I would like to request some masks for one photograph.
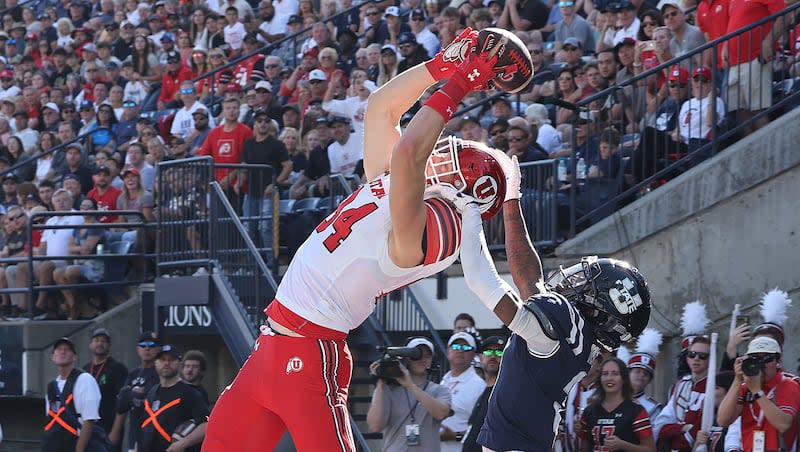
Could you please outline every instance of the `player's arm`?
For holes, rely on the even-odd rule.
[[[522,298],[526,299],[535,294],[545,292],[541,260],[532,243],[523,217],[519,199],[510,199],[503,204],[503,214],[505,234],[505,246],[509,267],[514,283],[519,290]]]
[[[400,133],[398,127],[400,118],[417,100],[428,87],[434,83],[434,79],[424,65],[420,64],[400,74],[369,95],[364,121],[364,167],[367,180],[371,180],[389,169],[391,159],[400,138]],[[392,165],[392,179],[395,180],[395,169]],[[429,124],[427,128],[434,129],[435,124]],[[432,150],[432,146],[426,150],[428,154]],[[442,131],[440,127],[436,136]]]

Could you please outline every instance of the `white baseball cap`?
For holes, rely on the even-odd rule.
[[[385,13],[385,17],[390,16],[399,17],[399,8],[396,6],[391,6],[386,9]]]
[[[327,77],[324,71],[323,71],[319,69],[315,69],[310,72],[309,76],[309,80],[316,80],[327,81]]]
[[[462,331],[454,334],[449,338],[448,342],[448,346],[452,345],[456,340],[462,339],[466,341],[470,345],[475,348],[477,348],[476,340],[475,340],[474,336],[466,332]]]
[[[419,346],[427,346],[432,353],[435,350],[432,342],[426,338],[422,337],[416,337],[409,340],[405,347],[411,348]]]
[[[781,349],[779,343],[773,338],[765,336],[759,336],[752,340],[748,345],[746,354],[750,355],[751,354],[765,353],[774,354],[781,354]]]
[[[259,89],[265,89],[270,92],[272,92],[272,87],[270,82],[262,80],[257,83],[256,84],[254,89],[258,90]]]

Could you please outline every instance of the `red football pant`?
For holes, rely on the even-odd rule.
[[[352,360],[346,341],[303,338],[261,334],[254,350],[232,383],[224,390],[210,415],[202,452],[261,451],[273,450],[288,427],[297,451],[355,451],[347,402],[347,398],[352,368]]]

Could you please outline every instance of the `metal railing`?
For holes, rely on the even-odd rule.
[[[52,147],[37,154],[30,156],[18,161],[8,168],[0,169],[0,177],[18,170],[23,167],[29,165],[36,165],[37,160],[42,157],[53,154],[58,151],[66,149],[70,145],[76,142],[80,142],[99,131],[110,131],[110,129],[100,127],[96,129],[78,136],[70,141]],[[87,156],[86,151],[82,155]],[[83,164],[88,163],[84,161]]]
[[[212,259],[215,244],[212,239],[214,228],[218,226],[209,209],[210,197],[209,187],[213,180],[220,180],[226,172],[235,171],[246,176],[247,182],[241,187],[242,203],[233,207],[238,219],[244,226],[260,254],[278,257],[279,247],[270,245],[273,236],[271,224],[278,206],[274,204],[265,211],[262,205],[268,207],[263,198],[264,187],[274,182],[274,171],[270,165],[238,164],[216,164],[211,157],[197,157],[187,159],[165,162],[158,164],[158,182],[156,204],[160,206],[156,213],[159,233],[157,238],[158,260],[158,274],[188,267],[207,266]],[[245,215],[239,215],[236,210],[243,206]],[[226,195],[238,197],[236,193]],[[280,241],[279,234],[274,240]]]
[[[24,265],[27,271],[26,286],[1,288],[0,294],[6,294],[14,298],[23,294],[29,299],[26,304],[28,319],[34,316],[34,305],[33,298],[35,291],[53,291],[73,289],[107,289],[144,283],[146,278],[146,270],[125,274],[131,259],[140,259],[153,258],[147,252],[147,234],[143,233],[148,227],[142,213],[138,211],[125,210],[112,212],[114,216],[131,216],[139,218],[142,222],[102,223],[95,223],[63,225],[49,225],[36,221],[43,218],[80,216],[85,217],[102,217],[109,216],[109,211],[53,211],[37,212],[29,216],[26,234],[27,246],[27,253],[25,257],[5,258],[0,260],[0,264],[6,264],[10,267]],[[81,255],[72,254],[66,255],[34,255],[33,237],[35,231],[59,230],[100,229],[107,231],[97,244],[103,245],[103,253]],[[75,260],[87,261],[94,260],[102,260],[106,264],[101,279],[97,281],[86,280],[76,284],[53,284],[45,285],[37,284],[33,276],[36,262],[51,261],[64,261],[71,263]],[[137,232],[135,239],[139,246],[132,244],[118,250],[108,246],[114,244],[109,239],[108,232],[111,229],[126,228]],[[121,235],[114,240],[124,243],[126,239]]]
[[[772,41],[787,48],[790,28],[800,4],[794,4],[777,13],[694,49],[577,102],[572,109],[570,122],[575,130],[583,126],[586,137],[581,156],[573,152],[568,161],[569,180],[566,188],[560,191],[569,197],[569,227],[571,236],[611,213],[621,206],[716,154],[729,145],[743,132],[751,132],[771,117],[796,104],[800,98],[800,91],[779,95],[773,100],[774,87],[781,87],[790,73],[780,57],[763,67],[738,66],[735,73],[739,81],[739,95],[727,88],[732,69],[722,67],[720,50],[724,44],[733,49],[737,47],[747,56],[739,61],[748,61],[750,53],[760,54],[761,40],[754,41],[751,31],[779,20],[784,22],[784,30],[771,29]],[[604,131],[613,126],[622,136],[619,148],[611,158],[630,157],[628,174],[604,174],[607,183],[582,184],[576,172],[578,161],[582,156],[589,166],[589,158],[598,152],[598,138],[611,137]],[[703,65],[709,59],[711,83],[708,87],[693,81],[693,71]],[[730,113],[731,107],[742,106],[738,110],[749,110],[745,104],[764,107],[734,119]],[[677,104],[670,109],[666,103],[657,104],[663,109],[655,110],[654,104],[665,91]],[[700,102],[708,93],[716,93],[726,111],[719,111],[717,100]],[[679,67],[687,71],[670,87],[670,75]],[[746,85],[764,84],[757,97],[751,95]],[[688,115],[680,116],[682,105],[697,94],[697,99],[686,105]],[[572,150],[579,148],[577,133],[573,132]],[[588,204],[580,198],[603,199],[598,202]],[[677,124],[681,117],[687,123]]]
[[[214,265],[214,271],[219,271],[227,280],[234,294],[244,308],[250,322],[256,329],[262,322],[264,315],[262,311],[273,298],[277,290],[277,285],[259,250],[244,225],[231,205],[219,183],[213,181],[210,186],[209,225],[209,239],[210,257]]]

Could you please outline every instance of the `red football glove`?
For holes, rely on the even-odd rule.
[[[474,90],[483,90],[488,89],[490,82],[495,78],[494,66],[498,60],[496,55],[489,56],[489,53],[472,53],[452,72],[447,83],[432,95],[425,104],[439,113],[447,123],[455,112],[457,104],[463,99],[466,94]]]
[[[433,78],[438,81],[444,79],[449,78],[459,64],[466,60],[467,56],[476,48],[478,33],[467,26],[448,46],[443,48],[430,60],[425,63],[426,66]]]

